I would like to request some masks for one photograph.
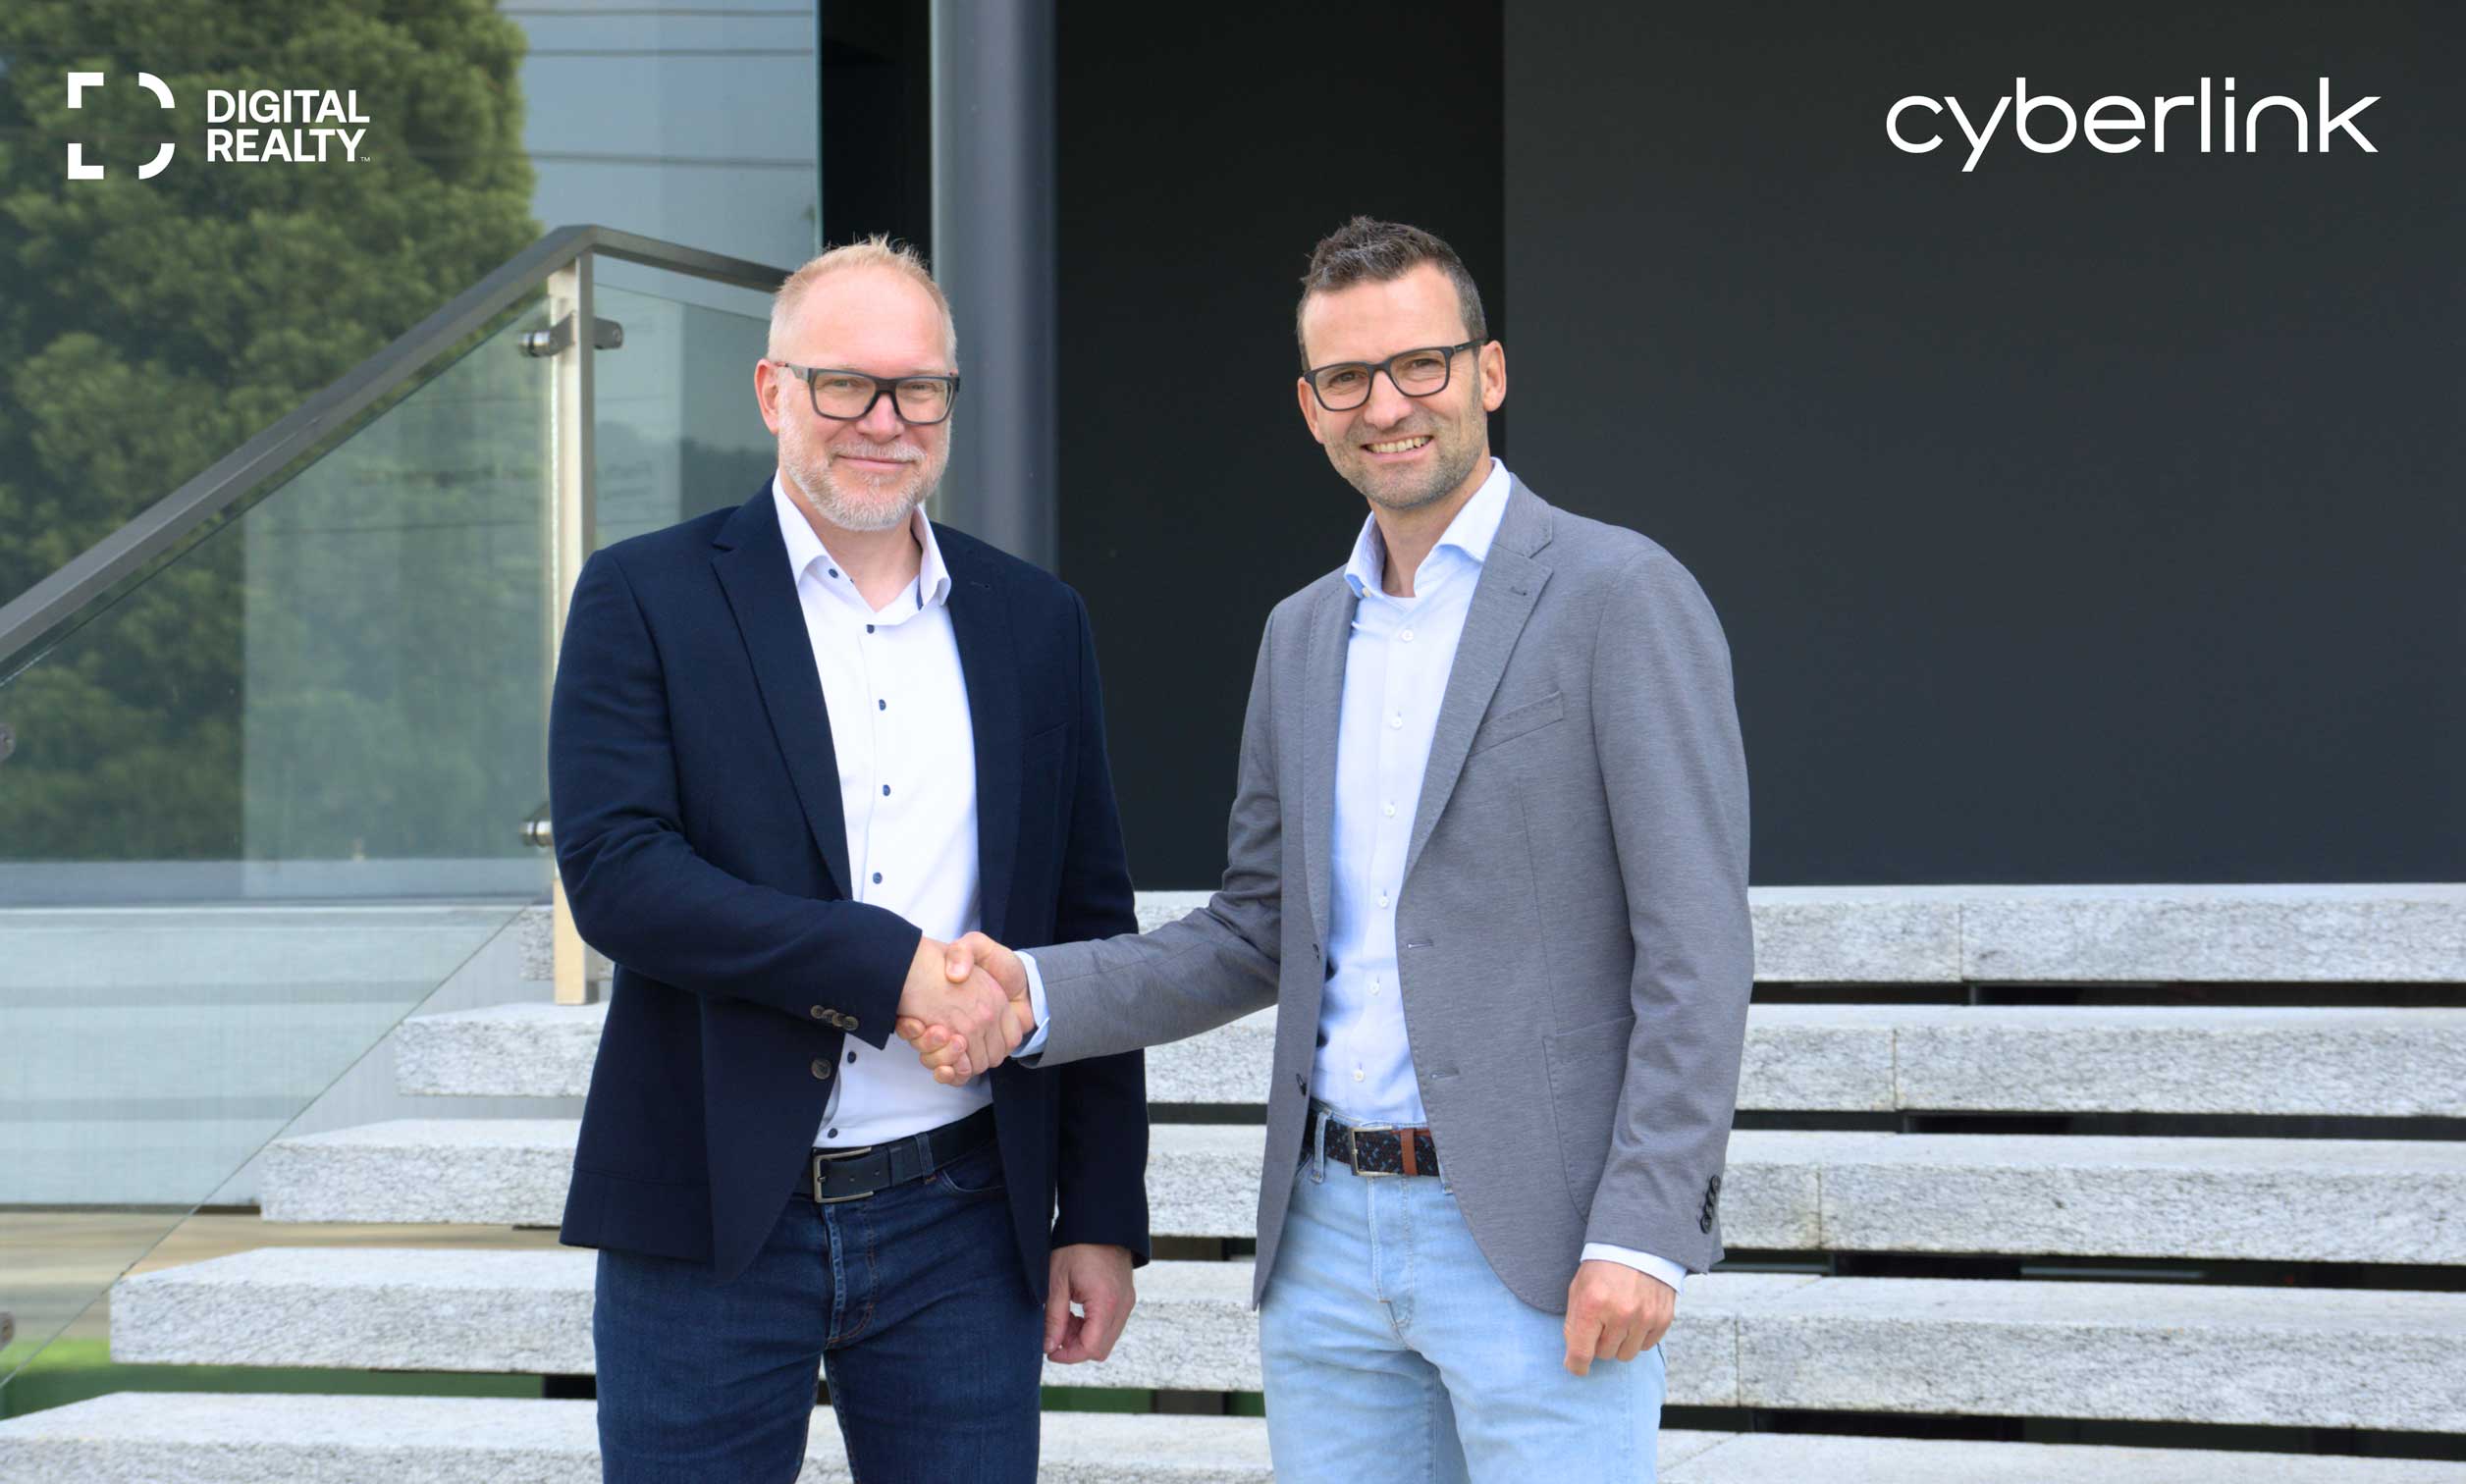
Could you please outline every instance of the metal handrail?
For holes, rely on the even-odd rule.
[[[540,288],[559,270],[591,253],[734,286],[772,292],[789,275],[786,270],[596,225],[556,228],[260,433],[0,609],[0,683],[15,676],[21,652],[56,631],[90,601],[107,592],[314,449],[348,419],[413,379],[429,361]]]

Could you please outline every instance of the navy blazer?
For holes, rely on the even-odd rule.
[[[593,556],[577,580],[556,678],[550,727],[550,777],[557,861],[580,934],[616,964],[613,998],[586,1103],[562,1241],[708,1262],[724,1280],[743,1272],[774,1227],[808,1157],[832,1086],[811,1070],[840,1063],[845,1034],[885,1048],[921,929],[885,908],[852,901],[837,769],[829,718],[769,482],[746,504],[619,543]],[[1085,603],[1056,577],[961,533],[937,524],[975,741],[983,929],[1023,948],[1135,931],[1133,897],[1108,768],[1096,657]],[[1142,1056],[1134,1052],[1044,1073],[1006,1062],[991,1079],[1016,1243],[1032,1292],[1044,1299],[1051,1246],[1117,1244],[1147,1261],[1147,1112]]]

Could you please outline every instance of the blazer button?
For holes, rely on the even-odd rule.
[[[812,1018],[818,1021],[829,1022],[831,1018],[831,1012],[825,1007],[818,1005],[809,1008],[809,1013]]]
[[[811,1062],[811,1074],[818,1080],[827,1080],[832,1075],[832,1067],[829,1059],[817,1058]]]
[[[839,1028],[848,1033],[855,1033],[859,1027],[859,1023],[856,1018],[842,1016]]]

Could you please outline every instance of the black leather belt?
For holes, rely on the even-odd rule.
[[[953,1123],[883,1144],[841,1149],[818,1148],[812,1149],[803,1179],[792,1193],[825,1204],[862,1199],[885,1190],[923,1177],[979,1147],[994,1136],[994,1109],[989,1105]]]
[[[1305,1160],[1316,1145],[1316,1132],[1323,1122],[1325,1129],[1325,1151],[1327,1158],[1353,1168],[1359,1175],[1439,1175],[1432,1132],[1426,1127],[1359,1127],[1347,1124],[1313,1101],[1306,1121],[1303,1151]]]

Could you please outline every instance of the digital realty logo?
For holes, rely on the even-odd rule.
[[[315,164],[333,159],[355,164],[369,120],[359,106],[355,89],[207,89],[205,114],[209,125],[248,124],[280,128],[208,127],[205,135],[206,159],[211,162]],[[67,176],[72,181],[99,180],[106,177],[106,166],[84,161],[82,144],[72,140],[67,147]],[[67,107],[82,109],[84,90],[105,86],[106,75],[97,71],[67,73]],[[136,81],[167,111],[177,106],[171,87],[156,76],[140,71]],[[152,179],[170,166],[177,144],[166,140],[136,173],[139,179]]]
[[[2355,126],[2354,119],[2381,98],[2371,94],[2332,115],[2331,80],[2318,78],[2317,120],[2294,97],[2273,94],[2253,100],[2241,113],[2240,145],[2234,77],[2225,78],[2216,112],[2223,117],[2223,130],[2213,134],[2213,79],[2201,78],[2198,92],[2154,98],[2147,116],[2136,99],[2116,95],[2100,97],[2079,112],[2064,98],[2027,93],[2026,78],[2015,77],[2013,92],[1999,99],[1978,125],[1956,97],[1904,96],[1891,105],[1884,122],[1888,139],[1897,149],[1913,154],[1931,153],[1945,142],[1941,128],[1946,111],[1971,147],[1961,172],[1973,172],[2010,112],[2013,136],[2032,153],[2051,154],[2066,149],[2079,136],[2101,153],[2124,154],[2147,142],[2153,154],[2167,151],[2170,113],[2194,110],[2199,152],[2233,153],[2260,154],[2262,115],[2278,110],[2290,116],[2289,124],[2270,126],[2274,137],[2282,139],[2290,132],[2295,152],[2329,152],[2333,135],[2342,132],[2365,153],[2379,150]],[[2033,131],[2031,116],[2046,111],[2060,116],[2060,127],[2048,122],[2041,133]],[[1903,117],[1915,109],[1935,114],[1933,121]],[[2177,122],[2177,138],[2196,128],[2194,122]],[[1919,134],[1931,121],[1938,132]]]

